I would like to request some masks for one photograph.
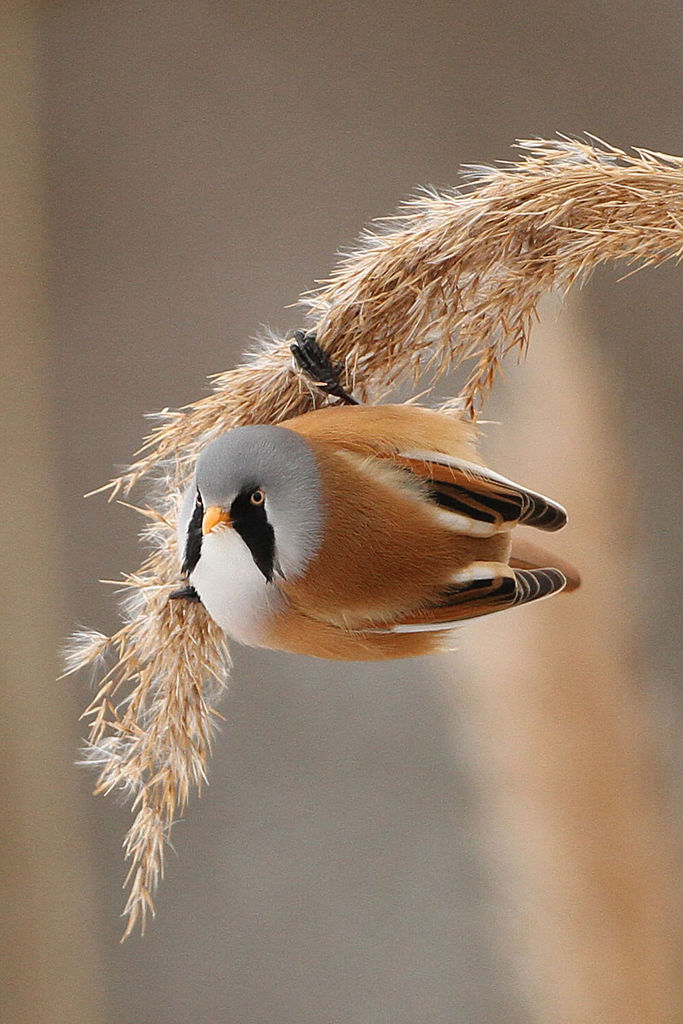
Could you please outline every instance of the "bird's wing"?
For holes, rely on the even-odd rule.
[[[503,477],[476,463],[474,427],[465,421],[413,405],[384,405],[380,406],[338,406],[310,412],[287,422],[288,428],[335,448],[393,461],[428,483],[434,500],[445,509],[461,516],[467,533],[483,536],[523,523],[548,531],[559,530],[567,521],[566,512],[560,505]]]
[[[556,568],[512,569],[501,563],[473,563],[463,574],[463,582],[446,588],[440,602],[429,608],[402,618],[386,627],[372,631],[394,633],[436,632],[447,630],[463,620],[485,615],[524,604],[550,596],[565,588],[567,581],[563,573]]]
[[[476,529],[470,530],[485,536],[523,523],[549,532],[561,529],[567,523],[567,513],[561,505],[535,492],[531,491],[480,465],[437,452],[427,451],[403,451],[393,455],[393,461],[429,483],[430,497],[442,508],[471,521]]]

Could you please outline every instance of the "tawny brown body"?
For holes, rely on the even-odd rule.
[[[432,653],[447,646],[453,621],[496,610],[462,602],[446,605],[443,596],[458,574],[474,563],[493,563],[499,576],[510,575],[511,527],[503,526],[489,536],[476,536],[456,530],[455,518],[429,500],[427,478],[434,479],[434,467],[428,460],[404,458],[401,453],[428,452],[480,464],[476,451],[476,432],[471,423],[423,408],[404,406],[342,406],[317,410],[281,424],[306,438],[316,454],[321,479],[324,520],[322,545],[301,578],[279,583],[287,598],[287,608],[272,621],[264,645],[325,658],[356,660],[374,660]],[[421,632],[421,626],[442,622],[444,628]],[[538,564],[526,550],[526,564]],[[398,625],[407,631],[391,632]]]

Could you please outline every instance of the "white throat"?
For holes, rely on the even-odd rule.
[[[200,558],[190,576],[190,580],[211,617],[231,637],[244,644],[258,646],[263,645],[267,624],[282,606],[285,598],[273,583],[268,583],[256,565],[248,547],[237,531],[229,527],[217,527],[203,538]]]

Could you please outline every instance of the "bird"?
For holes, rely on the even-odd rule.
[[[418,656],[452,648],[461,621],[523,605],[580,585],[577,569],[515,533],[520,525],[554,533],[568,522],[563,506],[486,468],[478,454],[476,425],[462,418],[414,404],[362,405],[344,391],[319,348],[309,339],[307,350],[320,358],[316,382],[343,400],[278,423],[238,426],[212,439],[200,453],[179,513],[177,531],[184,587],[170,596],[201,602],[214,622],[230,637],[243,644],[337,660],[365,661]],[[315,378],[316,366],[305,367]]]

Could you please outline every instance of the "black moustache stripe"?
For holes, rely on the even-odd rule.
[[[268,582],[272,582],[276,564],[274,531],[266,516],[265,507],[253,505],[249,498],[255,487],[251,486],[242,491],[233,502],[230,511],[233,526],[247,545],[257,566]]]
[[[182,566],[182,571],[185,575],[189,575],[196,566],[201,554],[202,538],[202,522],[204,510],[200,497],[194,507],[193,513],[188,526],[184,556]]]
[[[230,512],[233,527],[247,545],[256,565],[268,582],[272,582],[276,566],[275,542],[274,531],[267,518],[264,506],[256,506],[251,503],[250,496],[256,487],[250,486],[241,492],[231,505]],[[182,571],[186,575],[190,575],[198,563],[202,549],[202,523],[204,512],[203,502],[199,499],[193,510],[192,516],[188,525]]]

